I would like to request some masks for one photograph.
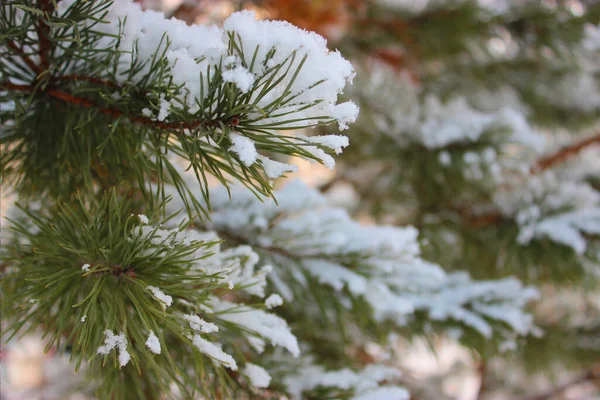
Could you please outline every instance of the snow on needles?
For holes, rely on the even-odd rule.
[[[276,294],[271,294],[265,301],[265,303],[266,307],[270,309],[279,306],[283,304],[283,300],[280,295]]]
[[[216,344],[208,341],[204,339],[198,335],[193,336],[193,344],[203,353],[210,357],[214,360],[224,365],[235,372],[238,369],[236,361],[234,360],[232,356],[226,353]]]
[[[164,308],[170,307],[173,301],[172,297],[163,293],[159,288],[152,286],[147,286],[146,290],[147,289],[152,292],[153,296],[155,297],[157,301],[159,301]]]
[[[249,363],[245,367],[243,373],[249,378],[251,382],[255,387],[262,388],[268,387],[271,381],[271,377],[267,371],[260,366]]]
[[[156,354],[161,354],[161,346],[159,341],[157,337],[153,331],[150,331],[148,338],[145,344],[150,350],[152,352]]]
[[[373,118],[365,122],[374,125],[378,128],[372,131],[388,136],[402,147],[417,143],[429,149],[441,149],[455,143],[476,143],[486,134],[496,132],[493,136],[494,141],[508,144],[518,143],[531,150],[540,149],[545,139],[542,134],[529,125],[526,116],[526,107],[508,94],[497,104],[487,104],[489,96],[479,92],[470,93],[470,97],[455,96],[445,100],[431,93],[426,93],[407,78],[396,79],[387,68],[379,66],[358,83],[357,87],[352,89],[359,94],[363,91],[377,92],[376,104],[364,104],[372,110]]]
[[[143,11],[140,5],[130,0],[117,0],[112,3],[103,19],[108,23],[94,25],[99,32],[120,36],[118,42],[114,37],[106,36],[96,45],[100,48],[118,48],[121,52],[116,76],[118,83],[137,84],[149,73],[155,55],[164,53],[167,72],[161,76],[165,84],[182,85],[173,93],[157,98],[142,111],[145,116],[168,122],[171,114],[184,112],[198,117],[213,114],[213,104],[205,106],[203,102],[209,94],[209,85],[215,83],[208,78],[217,71],[221,73],[222,85],[232,85],[242,93],[250,95],[243,101],[253,105],[253,110],[246,113],[244,117],[259,129],[313,126],[320,122],[337,122],[341,130],[357,119],[358,109],[352,102],[338,103],[338,96],[355,75],[352,65],[337,51],[330,51],[324,38],[313,32],[306,31],[283,21],[258,21],[254,12],[248,11],[236,12],[226,19],[222,27],[203,25],[188,26],[184,21],[166,18],[162,13],[149,10]],[[257,159],[249,144],[238,140],[230,150],[242,149],[241,160],[247,167]],[[64,14],[75,0],[63,0],[59,6],[59,12]],[[262,89],[265,81],[277,83],[266,94]],[[139,71],[131,74],[131,64],[134,60]],[[271,167],[269,176],[275,175]]]
[[[297,357],[300,353],[300,351],[296,337],[292,334],[285,320],[273,314],[260,310],[217,299],[213,299],[213,309],[217,312],[223,312],[227,310],[232,310],[232,312],[219,315],[220,319],[236,324],[245,328],[251,332],[253,332],[270,341],[273,345],[280,346],[288,350],[293,356]]]
[[[258,268],[259,256],[248,246],[231,247],[225,250],[221,249],[218,236],[213,232],[204,232],[188,228],[187,219],[177,223],[174,217],[158,227],[149,224],[133,227],[130,237],[131,242],[143,241],[150,247],[143,250],[152,256],[176,249],[185,251],[187,259],[178,259],[182,269],[177,284],[189,283],[192,294],[188,297],[174,298],[155,286],[147,285],[146,289],[164,308],[165,313],[179,321],[182,330],[176,333],[185,335],[196,349],[210,358],[215,362],[233,370],[238,369],[236,360],[221,348],[232,344],[231,329],[237,329],[255,351],[262,353],[266,339],[276,346],[285,348],[296,356],[300,353],[297,341],[284,320],[263,310],[239,303],[227,302],[213,297],[213,293],[203,294],[197,285],[204,279],[212,286],[232,291],[237,290],[260,298],[265,296],[266,277],[273,269],[268,264]],[[105,344],[98,349],[99,354],[107,354],[116,346],[119,350],[119,358],[123,366],[129,358],[124,334],[116,336],[107,330]],[[160,338],[151,330],[144,345],[153,353],[161,354]],[[268,384],[268,375],[261,374],[256,365],[248,374],[252,374],[255,386]],[[280,305],[282,300],[273,294],[266,302],[272,306]],[[197,314],[210,316],[215,323],[206,321]],[[219,322],[228,328],[224,333],[219,330]],[[164,334],[170,327],[163,326],[160,332]],[[211,339],[203,338],[210,333]],[[196,296],[200,290],[200,299]]]
[[[118,335],[114,335],[113,331],[108,330],[104,331],[105,337],[104,345],[100,346],[97,350],[97,354],[108,355],[112,349],[117,348],[118,350],[118,358],[120,367],[124,367],[130,361],[131,357],[127,350],[127,339],[124,333],[122,332]]]
[[[364,226],[352,220],[345,210],[329,207],[320,193],[297,180],[289,183],[275,193],[277,204],[271,199],[261,202],[243,188],[232,190],[231,200],[225,189],[218,189],[211,193],[213,212],[210,222],[206,222],[208,228],[234,233],[250,239],[252,245],[269,249],[275,249],[291,258],[295,262],[280,261],[270,276],[276,289],[287,302],[296,301],[282,271],[300,266],[322,284],[332,287],[340,298],[344,298],[346,287],[351,296],[360,297],[369,302],[376,320],[393,320],[400,325],[406,324],[417,310],[427,312],[432,319],[454,321],[472,328],[485,337],[490,337],[493,332],[490,320],[499,321],[508,325],[515,334],[524,334],[535,328],[531,316],[522,310],[526,303],[537,296],[536,290],[523,287],[518,280],[511,278],[495,281],[474,281],[466,273],[447,273],[439,266],[421,259],[417,231],[414,227]],[[173,202],[175,208],[181,207]]]
[[[521,186],[509,192],[505,191],[496,194],[494,201],[504,216],[514,219],[519,227],[519,233],[517,240],[520,244],[525,245],[536,239],[545,238],[571,248],[578,254],[583,254],[589,245],[585,234],[595,235],[600,234],[600,195],[590,184],[575,177],[568,179],[561,178],[554,171],[547,171],[540,174],[529,177]]]
[[[243,164],[249,167],[257,160],[258,154],[255,147],[254,142],[250,139],[239,134],[231,133],[230,138],[232,142],[232,146],[229,148],[229,151],[236,153]]]
[[[409,392],[405,389],[401,387],[388,385],[384,386],[380,386],[380,382],[389,381],[400,378],[401,374],[397,369],[383,365],[373,364],[367,366],[361,371],[356,372],[346,368],[339,370],[328,371],[320,366],[309,363],[299,369],[297,374],[288,376],[284,379],[284,383],[294,399],[301,399],[303,391],[314,389],[319,386],[328,387],[333,387],[345,390],[352,390],[355,394],[349,399],[354,400],[367,400],[383,399],[406,400],[410,398]]]
[[[190,326],[193,330],[199,331],[205,333],[210,333],[218,331],[218,327],[215,324],[207,322],[200,318],[196,315],[190,314],[192,315],[184,315],[184,319],[189,322]]]

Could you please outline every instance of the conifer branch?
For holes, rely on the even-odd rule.
[[[154,120],[140,116],[128,116],[123,112],[117,109],[101,107],[84,98],[74,96],[66,92],[55,89],[48,89],[42,93],[52,98],[80,107],[97,109],[101,114],[114,118],[125,117],[132,122],[150,126],[166,130],[176,130],[178,131],[186,129],[192,130],[201,127],[219,127],[221,123],[231,126],[235,126],[236,118],[232,118],[228,121],[212,120],[201,120],[189,123],[181,122],[166,122]],[[4,89],[25,92],[31,92],[35,91],[35,87],[31,85],[19,85],[8,82],[0,86]],[[109,82],[88,77],[78,76],[67,76],[67,80],[87,81],[109,85]]]
[[[572,156],[577,154],[589,146],[600,143],[600,134],[593,136],[574,144],[564,147],[552,154],[541,158],[531,170],[531,174],[537,174],[565,161]]]

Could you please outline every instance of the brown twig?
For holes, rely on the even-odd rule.
[[[485,361],[486,360],[481,360],[478,365],[477,368],[477,372],[480,377],[480,382],[476,398],[477,400],[481,400],[486,390],[486,381],[487,365]]]
[[[51,43],[49,37],[50,27],[45,22],[43,18],[48,15],[52,12],[53,5],[50,0],[38,0],[38,5],[41,10],[44,14],[43,16],[39,18],[36,28],[36,32],[38,37],[39,45],[39,53],[40,65],[42,72],[48,69],[50,64],[48,58],[51,48]]]
[[[543,393],[526,397],[520,400],[548,400],[557,395],[572,387],[591,381],[595,380],[600,379],[600,363],[591,368],[586,372],[570,381],[566,382],[551,389]]]
[[[113,82],[93,77],[84,76],[76,75],[66,75],[55,78],[58,80],[66,81],[89,82],[99,84],[120,90],[120,86]]]
[[[577,154],[581,151],[589,146],[596,144],[600,144],[600,134],[593,136],[574,144],[562,148],[558,151],[550,155],[543,157],[532,167],[531,172],[533,174],[540,173],[560,163],[565,161],[572,156]]]
[[[24,53],[23,49],[18,46],[11,40],[7,40],[6,43],[7,47],[15,51],[30,69],[38,75],[41,71],[38,65],[28,56]]]
[[[496,225],[502,223],[505,219],[500,213],[494,212],[478,215],[474,215],[464,211],[459,211],[463,219],[467,224],[471,228],[476,229],[480,229],[490,225]]]
[[[187,129],[192,130],[202,126],[218,126],[220,121],[214,120],[202,120],[191,123],[179,122],[169,122],[157,121],[141,116],[127,116],[121,111],[116,109],[101,107],[95,104],[89,100],[84,98],[74,96],[66,92],[55,89],[48,89],[41,93],[49,97],[84,108],[92,108],[104,115],[116,118],[125,117],[132,122],[155,127],[167,130],[178,130]],[[0,88],[11,90],[27,92],[32,92],[36,89],[29,85],[19,85],[8,82],[1,85]],[[233,118],[231,124],[234,124],[236,118]]]

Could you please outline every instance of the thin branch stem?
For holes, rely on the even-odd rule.
[[[54,99],[63,101],[70,104],[85,108],[95,109],[104,115],[116,118],[125,117],[132,122],[167,130],[179,130],[188,129],[192,130],[202,126],[219,126],[219,120],[200,120],[192,123],[178,122],[167,122],[157,121],[141,116],[128,116],[123,112],[116,109],[101,107],[95,104],[89,100],[84,98],[74,96],[66,92],[55,89],[48,89],[41,93]],[[36,89],[29,85],[19,85],[8,82],[1,85],[0,88],[10,90],[26,92],[32,92]],[[83,77],[78,77],[78,80],[85,80],[90,81],[94,78],[86,79]]]
[[[51,13],[54,6],[53,5],[51,0],[38,0],[38,5],[45,16],[40,17],[37,24],[36,29],[37,34],[39,43],[39,52],[40,66],[42,71],[48,70],[50,65],[48,57],[51,49],[51,43],[49,37],[50,27],[44,22],[43,18]]]
[[[70,81],[87,82],[99,84],[120,90],[120,86],[113,82],[93,77],[84,76],[76,75],[65,75],[56,78],[57,80],[66,81]]]
[[[31,70],[37,74],[41,73],[41,70],[39,66],[28,56],[24,53],[23,49],[18,46],[11,40],[7,40],[6,43],[7,47],[15,51],[23,61]]]
[[[586,372],[570,381],[566,382],[551,389],[543,393],[526,397],[521,400],[548,400],[570,388],[574,386],[599,379],[600,379],[600,364],[596,364]]]
[[[483,397],[485,393],[486,389],[486,382],[487,366],[486,361],[482,359],[479,363],[477,367],[477,372],[480,378],[480,382],[476,398],[476,400],[481,400]]]
[[[565,161],[572,156],[577,154],[584,149],[595,144],[600,144],[600,134],[593,136],[574,144],[562,148],[558,151],[550,155],[541,158],[531,170],[532,174],[540,173],[556,165]]]

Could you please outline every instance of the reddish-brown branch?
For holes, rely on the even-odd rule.
[[[579,385],[588,382],[595,381],[600,379],[600,364],[597,364],[589,370],[583,374],[570,381],[557,386],[544,393],[526,397],[522,400],[548,400],[558,395],[571,387]]]
[[[564,147],[555,153],[544,157],[539,160],[531,170],[532,174],[540,173],[560,163],[565,161],[572,156],[577,154],[581,151],[589,146],[596,144],[600,144],[600,134],[588,138],[580,142]]]
[[[109,81],[103,80],[98,78],[85,76],[75,75],[66,75],[55,78],[62,81],[70,81],[89,82],[99,84],[110,87],[115,88],[121,88],[116,83]]]
[[[11,40],[7,40],[6,43],[7,47],[15,51],[30,69],[38,75],[41,71],[39,67],[30,57],[25,54],[24,53],[23,49],[19,47]]]
[[[503,222],[505,218],[499,213],[491,213],[479,215],[467,215],[463,214],[464,219],[471,228],[476,229],[480,229],[490,225],[495,225],[499,224]]]
[[[92,108],[104,115],[116,118],[124,116],[132,122],[168,130],[177,130],[188,129],[192,130],[201,126],[217,126],[219,121],[197,121],[192,123],[176,122],[165,122],[152,120],[148,118],[139,116],[126,116],[122,111],[115,109],[100,107],[87,99],[74,96],[68,93],[55,89],[48,89],[40,93],[55,99],[81,107],[88,108]],[[8,82],[1,85],[1,88],[10,90],[26,92],[34,92],[34,87],[27,85],[19,85]]]
[[[9,82],[2,84],[2,89],[17,91],[29,92],[33,91],[33,90],[32,86],[28,85],[23,85],[13,84]]]
[[[481,360],[477,367],[477,372],[480,377],[480,383],[477,394],[476,399],[478,400],[482,399],[485,393],[486,389],[486,383],[487,365],[485,360]]]
[[[43,19],[52,12],[53,6],[51,0],[38,0],[38,5],[40,9],[44,14],[43,16],[39,18],[36,28],[36,32],[38,37],[39,46],[38,53],[39,51],[40,66],[42,71],[49,69],[49,63],[48,56],[50,52],[51,48],[51,43],[49,38],[50,28],[44,21]]]

